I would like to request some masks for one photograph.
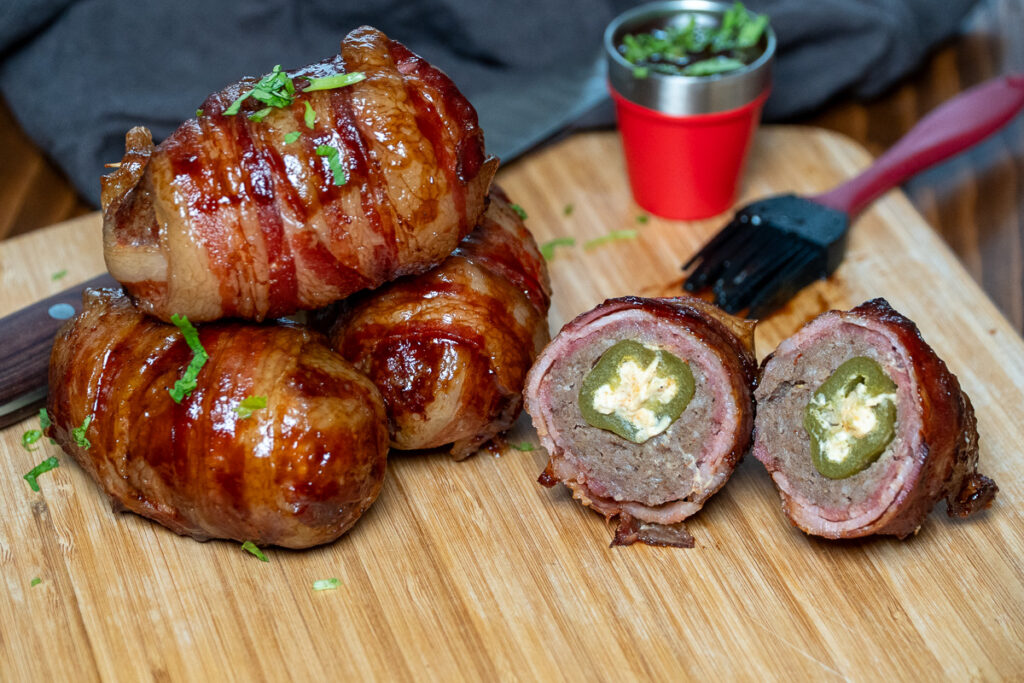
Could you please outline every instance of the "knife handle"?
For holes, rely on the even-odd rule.
[[[80,312],[82,307],[82,293],[85,288],[120,287],[108,273],[69,288],[0,319],[0,392],[0,430],[36,412],[47,394],[49,358],[56,333],[66,320]]]

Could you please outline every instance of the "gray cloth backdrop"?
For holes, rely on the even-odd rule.
[[[362,24],[374,25],[445,70],[477,107],[489,151],[508,161],[570,126],[611,124],[602,70],[601,39],[604,27],[618,13],[639,3],[628,0],[360,0],[286,2],[282,0],[138,2],[127,0],[0,0],[0,90],[26,132],[70,177],[83,196],[97,204],[103,164],[122,158],[125,132],[134,125],[149,126],[157,140],[163,139],[205,99],[206,95],[245,75],[261,75],[280,62],[285,68],[299,67],[333,53],[346,32]],[[842,93],[867,98],[877,95],[919,64],[930,48],[956,30],[974,0],[748,0],[749,8],[770,13],[779,41],[775,88],[764,113],[768,120],[781,120],[807,111]]]

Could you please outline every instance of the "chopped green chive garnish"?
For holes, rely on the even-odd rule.
[[[294,104],[296,91],[293,80],[283,71],[280,65],[276,65],[270,74],[266,75],[251,89],[240,96],[223,112],[225,116],[237,115],[240,111],[243,102],[250,97],[268,106],[248,116],[251,121],[261,121],[269,114],[272,108],[283,108]],[[321,78],[308,78],[309,82],[304,91],[326,90],[347,86],[365,79],[365,74],[361,72],[335,74]],[[316,117],[315,113],[307,100],[305,104],[304,120],[307,127],[313,129]],[[203,112],[197,109],[197,117]]]
[[[532,451],[536,448],[531,443],[527,442],[523,442],[518,444],[511,444],[511,447],[516,450],[526,452]]]
[[[252,113],[248,115],[248,119],[253,121],[258,122],[262,121],[271,111],[273,107],[266,107],[262,109]]]
[[[173,400],[178,404],[197,387],[197,377],[199,372],[209,358],[199,339],[198,333],[187,317],[174,314],[171,318],[171,322],[178,327],[184,337],[187,344],[194,354],[192,359],[181,378],[177,380],[172,388],[168,390]]]
[[[250,97],[271,107],[283,108],[291,105],[294,101],[295,88],[292,80],[282,70],[280,65],[276,65],[270,74],[265,75],[254,87],[235,100],[224,112],[225,117],[239,114],[242,102]]]
[[[308,100],[304,102],[305,108],[304,117],[304,121],[307,128],[313,129],[316,119],[316,114],[309,101]]]
[[[302,133],[299,131],[293,131],[284,136],[284,140],[285,144],[292,144],[301,137]]]
[[[264,562],[270,562],[267,557],[256,544],[251,541],[246,541],[241,545],[242,549],[248,552]]]
[[[26,450],[31,451],[36,450],[30,447],[42,438],[42,430],[27,430],[22,436],[22,445]]]
[[[81,447],[87,449],[91,447],[91,443],[85,435],[94,416],[88,415],[79,427],[75,427],[72,431],[72,437],[76,444]]]
[[[333,181],[334,185],[339,186],[346,184],[347,180],[347,174],[340,160],[340,153],[338,149],[329,145],[321,145],[316,148],[316,154],[327,158],[328,164],[333,176]]]
[[[51,426],[52,422],[45,407],[39,410],[39,420],[41,429],[44,430]]]
[[[244,399],[233,409],[241,419],[245,419],[250,418],[254,410],[266,408],[267,400],[266,396],[251,396]]]
[[[251,95],[253,91],[251,90],[234,101],[223,113],[226,116],[230,116],[237,115],[240,110],[241,103]]]
[[[313,590],[319,591],[339,589],[341,582],[338,578],[329,578],[317,580],[313,583]]]
[[[523,220],[527,220],[528,216],[525,210],[518,204],[513,203],[509,205],[519,216]]]
[[[563,246],[575,246],[576,240],[571,237],[564,237],[551,240],[539,246],[539,248],[542,255],[546,260],[550,260],[554,257],[556,247]]]
[[[563,210],[563,214],[566,216],[570,216],[573,213],[574,209],[574,205],[570,203],[571,204],[566,204]]]
[[[640,214],[636,216],[636,222],[641,224],[645,224],[649,222],[649,216],[645,214]]]
[[[39,576],[33,578],[30,582],[30,586],[35,587],[33,586],[39,585],[42,581],[42,580]]]
[[[307,92],[319,90],[325,90],[338,88],[354,84],[363,80],[366,78],[365,73],[361,72],[354,72],[350,73],[341,73],[321,78],[309,78],[309,85],[303,88],[303,92]]]
[[[202,116],[203,114],[203,109],[199,108],[197,108],[195,114],[197,118]]]
[[[634,78],[641,79],[645,79],[649,76],[650,70],[648,67],[634,67],[632,74],[633,73]]]
[[[61,279],[66,276],[68,271],[66,269],[62,269],[53,273],[51,276],[51,281],[56,281]]]
[[[634,229],[626,229],[613,231],[603,236],[588,241],[582,246],[588,250],[610,242],[622,240],[635,239],[639,233]]]
[[[42,474],[58,467],[60,463],[56,457],[50,457],[36,466],[26,474],[22,476],[28,483],[32,490],[36,492],[40,491],[37,481],[37,477]]]

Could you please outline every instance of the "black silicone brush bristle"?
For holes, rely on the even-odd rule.
[[[756,202],[746,207],[683,266],[684,271],[692,269],[684,284],[686,291],[697,292],[710,288],[716,304],[731,314],[747,310],[746,317],[763,317],[782,305],[807,285],[832,273],[842,259],[849,221],[844,213],[793,195],[786,195]]]

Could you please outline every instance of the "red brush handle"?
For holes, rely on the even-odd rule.
[[[1009,122],[1024,106],[1024,73],[993,79],[965,91],[932,111],[867,169],[857,176],[828,192],[808,199],[846,213],[853,219],[876,198],[916,174],[977,143]]]

